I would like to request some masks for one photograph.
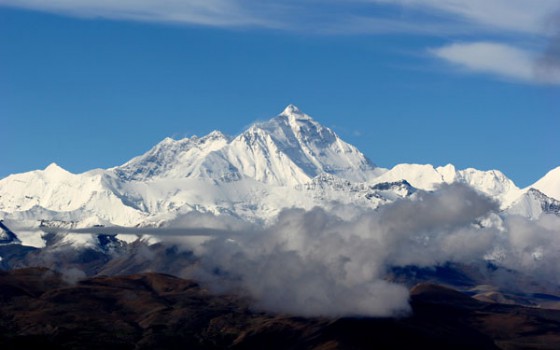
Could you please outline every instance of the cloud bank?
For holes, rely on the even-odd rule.
[[[414,266],[428,268],[454,263],[485,267],[489,262],[513,274],[495,275],[503,280],[492,281],[497,285],[510,286],[517,283],[518,274],[527,275],[538,281],[560,285],[560,218],[546,215],[538,222],[519,217],[499,217],[497,204],[490,199],[463,185],[447,185],[432,193],[420,192],[414,200],[404,199],[383,207],[378,211],[365,212],[348,222],[319,208],[309,211],[291,209],[283,211],[274,225],[264,230],[255,229],[241,233],[232,240],[214,239],[205,243],[201,257],[201,264],[196,276],[217,291],[246,291],[263,309],[307,316],[388,316],[401,315],[409,310],[407,288],[386,280],[387,273],[393,268]]]
[[[503,227],[481,228],[480,220],[484,217],[497,217],[498,204],[463,185],[448,185],[433,193],[420,192],[414,200],[404,199],[383,207],[378,211],[363,212],[349,222],[318,208],[309,211],[290,209],[283,211],[274,225],[265,229],[254,228],[239,234],[231,240],[215,239],[206,242],[200,255],[200,268],[194,276],[209,285],[217,292],[245,290],[262,308],[273,311],[309,316],[392,316],[405,313],[409,310],[407,289],[403,286],[389,282],[385,278],[392,267],[418,266],[427,267],[442,265],[448,262],[483,263],[485,256],[495,253],[500,241],[510,242],[502,233]],[[509,266],[526,267],[517,265],[515,256],[501,261]],[[513,237],[523,237],[530,232],[521,232]],[[511,247],[505,246],[503,250],[512,251]]]

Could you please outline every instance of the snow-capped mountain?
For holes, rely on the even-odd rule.
[[[539,218],[543,213],[550,214],[560,215],[560,201],[557,200],[546,195],[540,191],[534,188],[530,188],[518,198],[507,208],[506,212],[509,214],[519,215],[535,219]]]
[[[72,222],[72,227],[84,227],[96,225],[151,226],[171,221],[179,215],[194,211],[228,215],[252,221],[265,222],[275,217],[283,208],[294,207],[308,209],[318,206],[331,209],[347,206],[374,208],[414,194],[418,190],[434,190],[438,185],[457,182],[464,183],[495,199],[507,213],[514,213],[534,218],[543,213],[553,212],[560,194],[560,167],[550,172],[529,189],[522,190],[498,170],[483,171],[472,169],[457,170],[452,164],[440,167],[416,164],[399,164],[389,170],[378,168],[356,148],[340,139],[332,130],[320,124],[291,104],[283,112],[268,121],[255,123],[237,137],[228,137],[217,130],[203,137],[194,137],[177,140],[168,137],[144,154],[134,158],[122,165],[106,170],[98,169],[75,175],[52,163],[46,169],[8,176],[0,181],[0,218],[37,223],[41,220]]]
[[[66,220],[84,220],[85,218],[96,217],[100,223],[126,224],[136,221],[140,221],[145,217],[144,213],[127,203],[123,194],[113,188],[111,174],[102,170],[94,170],[81,174],[72,174],[54,163],[44,169],[10,176],[0,181],[0,211],[14,214],[19,218],[32,217],[37,220],[53,216],[60,217]]]
[[[408,181],[414,188],[429,191],[434,190],[439,184],[448,183],[448,184],[457,182],[466,184],[497,200],[503,208],[507,207],[523,193],[509,178],[497,170],[481,171],[473,168],[469,168],[462,170],[457,170],[453,165],[449,164],[445,166],[435,167],[429,164],[399,164],[372,180],[371,183],[380,183],[404,180]]]
[[[324,173],[334,175],[352,181],[365,181],[375,173],[373,164],[355,147],[344,142],[330,129],[321,125],[292,105],[289,105],[281,114],[267,122],[254,124],[246,131],[234,139],[224,153],[231,163],[245,175],[261,182],[282,185],[292,185],[301,184],[309,181],[316,176]]]
[[[550,171],[543,177],[528,188],[533,188],[538,190],[544,194],[555,199],[560,200],[560,166]]]
[[[253,221],[267,221],[285,207],[296,207],[310,209],[315,206],[326,206],[331,202],[362,205],[375,207],[401,195],[375,190],[366,185],[360,186],[354,185],[370,179],[383,170],[377,168],[357,149],[341,140],[333,131],[317,122],[291,104],[279,115],[266,122],[256,123],[236,137],[229,138],[217,130],[204,137],[194,137],[177,140],[166,138],[146,153],[134,158],[120,166],[105,170],[98,169],[75,175],[52,163],[46,169],[8,176],[0,181],[0,215],[15,221],[30,221],[47,220],[73,223],[75,227],[98,225],[117,225],[128,226],[157,224],[171,220],[178,215],[192,211],[226,214]],[[348,193],[334,183],[348,183],[352,190]],[[326,181],[316,190],[308,190],[316,183]]]
[[[330,129],[321,125],[291,104],[282,113],[267,122],[255,123],[247,130],[231,140],[220,132],[215,131],[201,138],[195,137],[182,139],[177,141],[167,138],[143,155],[135,158],[121,166],[112,169],[117,176],[126,181],[153,181],[159,179],[205,178],[220,182],[238,180],[244,176],[266,184],[279,185],[294,185],[306,183],[316,176],[323,173],[335,175],[353,181],[365,181],[375,173],[374,166],[364,155],[353,146],[344,142]]]

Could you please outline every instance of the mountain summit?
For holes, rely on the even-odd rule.
[[[560,200],[560,166],[554,169],[550,170],[545,176],[529,187],[537,189],[548,196]]]
[[[310,119],[310,117],[302,112],[298,107],[292,104],[289,104],[279,115],[279,116],[283,116],[306,119]]]

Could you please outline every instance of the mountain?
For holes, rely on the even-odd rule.
[[[550,171],[543,177],[528,188],[533,188],[538,190],[544,194],[557,200],[560,200],[560,166]]]
[[[309,181],[316,176],[324,173],[334,175],[352,181],[364,181],[374,175],[374,166],[359,150],[343,141],[330,129],[321,125],[292,105],[289,105],[281,114],[267,122],[255,124],[242,134],[235,138],[225,153],[230,161],[247,176],[251,177],[261,182],[282,185],[290,185],[301,184]]]
[[[331,210],[338,210],[341,206],[373,209],[401,198],[411,196],[418,190],[431,191],[444,183],[464,183],[493,198],[501,204],[501,209],[530,217],[537,215],[534,209],[541,207],[546,214],[557,205],[550,199],[559,197],[560,167],[552,171],[532,186],[543,194],[520,189],[499,170],[484,171],[473,169],[457,170],[453,165],[439,166],[412,164],[399,164],[389,170],[377,167],[355,147],[341,140],[335,132],[319,123],[293,105],[289,105],[279,115],[265,122],[257,122],[236,137],[229,137],[216,130],[203,137],[193,137],[176,140],[166,138],[144,154],[114,168],[93,170],[80,174],[72,174],[53,163],[44,169],[9,176],[0,180],[0,217],[35,229],[21,232],[22,243],[38,246],[43,245],[42,231],[38,227],[41,219],[55,226],[77,228],[97,225],[146,226],[164,225],[189,212],[196,212],[226,215],[254,222],[268,223],[283,209],[291,207],[309,209],[318,206]],[[84,235],[68,235],[69,243],[82,244],[95,242],[97,238]]]
[[[417,189],[432,191],[439,185],[446,183],[464,183],[497,200],[503,208],[507,207],[523,193],[509,178],[497,170],[481,171],[473,168],[469,168],[462,170],[457,170],[453,165],[449,164],[445,166],[435,167],[429,164],[399,164],[369,182],[373,183],[394,182],[394,181],[405,180]]]
[[[16,175],[11,175],[4,179],[0,180],[0,212],[13,213],[20,218],[34,217],[36,221],[43,218],[43,215],[50,216],[63,220],[82,220],[86,217],[95,218],[96,223],[126,224],[130,222],[140,221],[146,216],[141,211],[127,203],[125,198],[113,186],[115,180],[111,178],[111,174],[102,170],[94,170],[81,174],[73,174],[52,163],[43,170],[38,170]],[[36,216],[40,212],[42,216]]]
[[[506,213],[516,215],[537,219],[543,214],[551,214],[560,215],[560,166],[548,172],[544,177],[543,177],[533,184],[524,189],[519,190],[519,195],[511,197],[515,200],[508,201],[508,205],[504,206]]]
[[[234,181],[246,176],[266,184],[289,186],[306,183],[316,176],[323,173],[335,175],[353,181],[365,181],[375,173],[375,167],[365,156],[354,147],[344,142],[330,129],[321,125],[291,104],[282,113],[267,122],[255,123],[247,130],[231,140],[220,132],[215,131],[201,138],[195,137],[182,139],[177,141],[167,138],[143,155],[135,158],[121,166],[111,169],[119,178],[126,181],[152,181],[160,179],[205,178],[217,181]]]
[[[526,192],[514,201],[505,211],[509,214],[520,215],[534,219],[538,219],[543,214],[551,214],[560,215],[560,201],[557,200],[546,195],[540,191],[534,188],[529,188]]]

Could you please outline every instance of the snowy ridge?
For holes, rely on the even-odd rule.
[[[206,157],[225,146],[230,140],[219,131],[215,131],[201,138],[196,137],[174,140],[170,138],[165,139],[143,155],[134,158],[128,162],[121,166],[111,169],[119,178],[125,181],[148,181],[161,178],[204,177],[211,177],[214,175],[212,169],[211,164]],[[209,160],[219,163],[218,159],[210,157]]]
[[[115,193],[110,184],[110,174],[101,170],[94,170],[81,174],[72,174],[53,163],[44,169],[10,176],[0,181],[0,211],[7,213],[28,213],[33,214],[45,210],[71,216],[76,220],[95,217],[99,223],[129,224],[140,221],[145,217],[145,213],[124,203],[121,194]],[[38,221],[44,217],[37,217]]]
[[[517,199],[508,207],[506,211],[508,214],[519,215],[531,218],[532,219],[538,219],[543,214],[551,214],[560,215],[560,201],[550,197],[538,190],[530,187],[526,192]]]
[[[448,184],[457,182],[466,184],[497,200],[504,208],[508,206],[523,193],[514,183],[498,170],[481,171],[476,169],[470,168],[462,170],[456,170],[454,166],[450,164],[445,166],[435,167],[429,164],[399,164],[371,181],[372,184],[387,182],[392,182],[405,180],[415,188],[429,191],[433,190],[439,185],[446,183]]]
[[[282,113],[268,122],[255,124],[251,128],[234,140],[236,150],[243,147],[240,143],[247,145],[253,152],[245,159],[255,159],[254,167],[249,161],[250,171],[248,175],[257,179],[266,179],[267,171],[273,173],[280,184],[285,184],[286,178],[293,177],[293,182],[287,184],[304,183],[322,173],[332,174],[353,181],[364,181],[373,176],[375,167],[359,150],[343,141],[331,130],[321,125],[292,105],[289,105]],[[283,154],[287,157],[278,158],[281,162],[275,165],[267,160],[275,160],[274,153]],[[264,167],[257,162],[262,159],[270,166]],[[289,170],[289,173],[280,173],[272,170]],[[245,164],[240,169],[248,169]],[[251,148],[254,144],[260,148]]]
[[[560,166],[550,171],[542,178],[528,188],[533,188],[538,190],[544,194],[557,200],[560,200]]]
[[[339,176],[355,181],[364,181],[374,173],[374,165],[357,149],[341,140],[332,130],[321,125],[291,104],[281,114],[267,122],[256,123],[247,130],[231,140],[220,132],[215,131],[201,138],[195,137],[178,140],[167,138],[143,155],[135,158],[121,166],[111,169],[123,181],[153,181],[166,178],[206,178],[221,182],[235,181],[247,176],[265,184],[282,185],[293,185],[305,183],[321,173],[327,173]]]
[[[363,208],[375,208],[404,197],[413,196],[416,190],[433,190],[445,183],[464,183],[495,199],[504,211],[533,218],[543,214],[557,213],[558,201],[560,194],[560,167],[553,170],[529,188],[521,190],[499,170],[482,171],[470,168],[458,171],[452,164],[437,167],[427,164],[400,164],[388,170],[375,167],[358,149],[340,139],[333,131],[317,122],[294,106],[290,104],[283,112],[268,121],[256,123],[238,136],[231,138],[216,130],[205,136],[175,140],[167,138],[142,155],[134,158],[122,165],[106,170],[98,169],[79,174],[72,174],[53,163],[45,169],[9,176],[0,180],[0,214],[5,219],[38,225],[41,219],[56,222],[72,222],[76,228],[97,225],[146,226],[161,225],[189,212],[195,211],[236,217],[246,220],[265,223],[272,219],[284,208],[292,207],[310,209],[316,206],[339,211],[342,205]],[[30,234],[28,242],[37,242]]]
[[[335,201],[347,205],[359,205],[365,208],[375,208],[400,198],[411,196],[416,191],[407,181],[387,182],[371,185],[367,183],[358,183],[343,179],[330,174],[322,174],[317,176],[307,183],[295,186],[295,189],[307,193],[307,195],[318,200],[318,203],[324,203],[328,201]]]

